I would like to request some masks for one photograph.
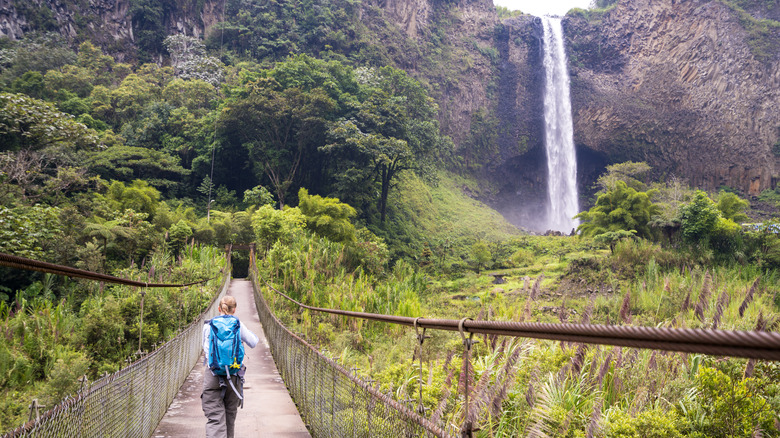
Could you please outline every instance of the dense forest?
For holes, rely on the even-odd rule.
[[[670,170],[631,160],[600,167],[575,236],[532,234],[513,225],[482,202],[498,189],[486,176],[508,130],[485,109],[468,114],[472,126],[462,135],[441,125],[454,123],[436,104],[458,78],[447,66],[454,60],[487,61],[488,69],[499,70],[498,51],[473,38],[464,45],[453,44],[447,29],[463,13],[455,2],[429,2],[437,26],[419,29],[416,40],[401,32],[380,7],[353,1],[226,1],[222,17],[200,37],[170,31],[167,20],[180,5],[173,1],[132,0],[129,9],[136,45],[127,47],[89,39],[90,16],[77,16],[85,25],[76,35],[61,35],[53,9],[22,4],[31,30],[18,39],[0,37],[0,252],[144,281],[183,282],[214,278],[204,286],[148,291],[142,316],[138,290],[0,267],[0,431],[16,427],[28,418],[32,399],[50,407],[79,388],[81,382],[118,370],[142,352],[171,337],[204,309],[219,284],[226,243],[258,243],[260,276],[309,305],[407,316],[777,331],[780,320],[780,223],[775,217],[780,196],[773,188],[751,197],[736,187],[705,191]],[[463,372],[459,338],[435,332],[422,357],[427,382],[417,382],[413,333],[386,326],[325,317],[290,307],[268,294],[284,321],[401,400],[415,397],[421,383],[430,419],[455,434],[465,417],[480,426],[479,436],[744,437],[780,435],[780,369],[776,363],[686,354],[486,337],[476,347],[471,375]],[[466,413],[459,392],[465,379],[472,381],[474,408]],[[247,276],[246,256],[233,255],[234,276]],[[597,15],[616,6],[609,2],[573,15]],[[506,20],[522,19],[522,14],[499,8],[493,15]],[[504,35],[499,24],[486,33]]]

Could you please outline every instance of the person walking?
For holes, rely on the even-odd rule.
[[[243,357],[243,349],[241,342],[254,349],[259,340],[257,336],[243,325],[234,315],[236,308],[236,299],[231,296],[224,296],[219,303],[219,310],[220,316],[208,321],[203,328],[203,347],[206,364],[210,366],[208,371],[204,373],[203,386],[201,397],[202,409],[207,419],[206,428],[206,438],[233,438],[235,422],[238,406],[243,404],[243,378],[246,368],[241,362]],[[232,336],[240,335],[240,340],[236,340],[235,344],[240,348],[240,352],[233,352],[232,364],[225,366],[225,371],[215,366],[217,351],[212,351],[212,346],[217,346],[216,340],[211,339],[219,329],[214,327],[235,327],[239,328]],[[227,333],[223,328],[219,338],[220,343],[230,343],[231,339],[222,339],[222,333]]]

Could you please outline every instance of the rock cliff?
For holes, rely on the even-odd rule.
[[[57,31],[71,41],[91,40],[120,61],[130,60],[136,56],[137,42],[133,24],[133,1],[126,0],[0,0],[0,36],[18,39],[32,31]],[[215,24],[220,20],[225,0],[204,0],[200,2],[193,2],[185,0],[165,0],[158,3],[163,12],[161,27],[166,34],[181,33],[193,36],[202,36]]]
[[[720,1],[688,0],[620,0],[614,8],[601,14],[572,14],[565,22],[570,54],[573,108],[575,121],[575,140],[579,148],[602,154],[607,161],[643,160],[653,166],[657,173],[684,177],[694,185],[710,189],[729,186],[754,195],[777,184],[778,160],[773,150],[780,133],[780,47],[772,41],[773,35],[755,35],[746,30],[746,17]],[[770,39],[762,48],[756,41],[757,37]]]

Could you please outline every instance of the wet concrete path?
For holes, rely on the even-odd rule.
[[[227,294],[235,297],[237,301],[236,317],[261,339],[255,349],[245,348],[244,364],[248,367],[244,389],[244,408],[237,413],[235,438],[254,437],[286,437],[301,438],[310,436],[294,404],[291,399],[274,363],[255,307],[252,286],[248,280],[234,279],[231,283]],[[201,358],[188,377],[152,436],[158,438],[205,438],[205,420],[200,401],[203,373],[207,371]]]

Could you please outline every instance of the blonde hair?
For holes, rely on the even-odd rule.
[[[219,304],[219,308],[223,313],[232,315],[235,311],[236,307],[236,299],[232,296],[224,296],[221,300]]]

